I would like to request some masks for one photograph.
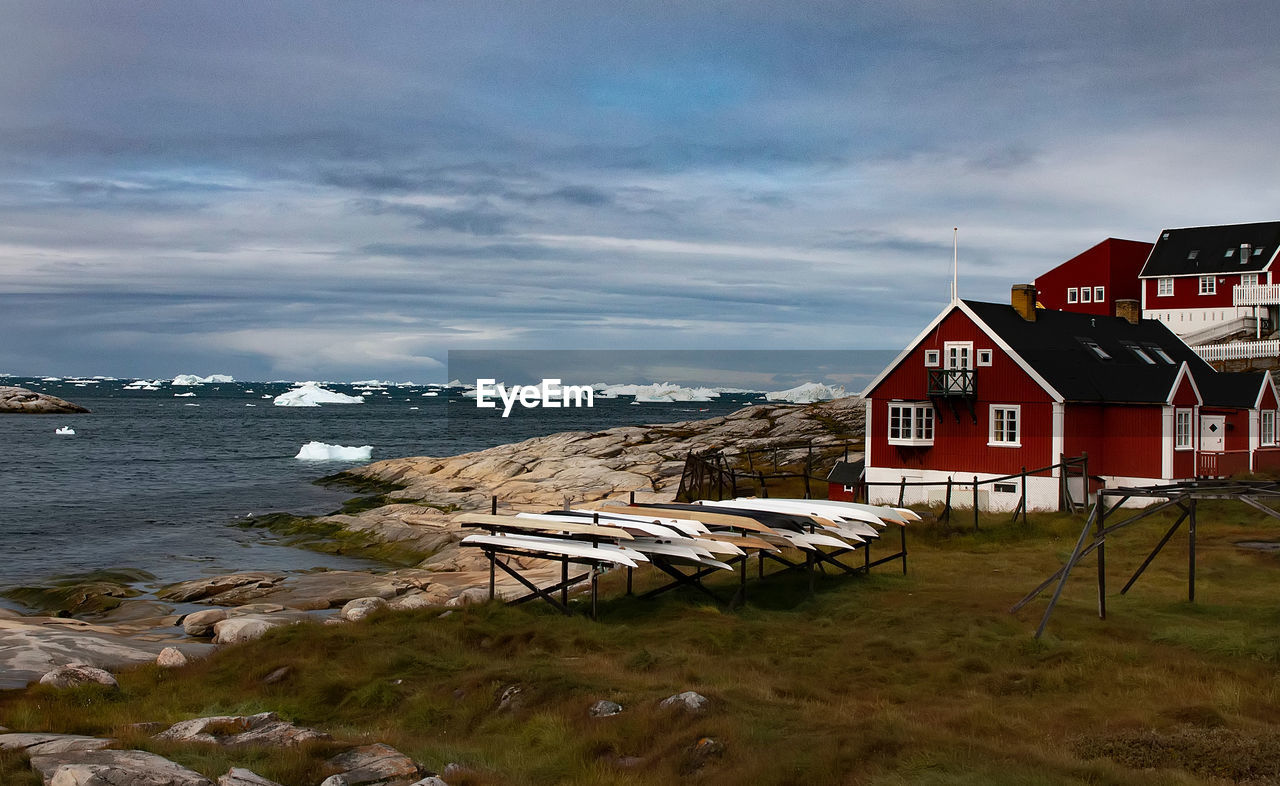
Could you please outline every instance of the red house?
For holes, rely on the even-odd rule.
[[[1143,318],[1159,320],[1180,336],[1190,336],[1222,327],[1224,335],[1234,328],[1261,333],[1264,322],[1274,329],[1277,306],[1280,302],[1280,288],[1274,288],[1273,269],[1280,246],[1280,222],[1167,229],[1162,232],[1140,273]]]
[[[1039,303],[1043,308],[1109,316],[1115,312],[1114,303],[1120,299],[1140,299],[1139,274],[1153,247],[1150,243],[1128,240],[1109,238],[1036,278],[1035,282]]]
[[[940,502],[948,479],[965,484],[1049,466],[1087,452],[1091,488],[1155,484],[1277,465],[1276,411],[1280,403],[1270,376],[1262,372],[1231,374],[1216,372],[1160,321],[1037,309],[1034,286],[1014,286],[1012,305],[955,300],[866,388],[866,478],[871,502],[896,503],[900,481],[941,484],[933,487],[906,487],[904,502]],[[1029,509],[1057,509],[1062,482],[1057,471],[1026,481]],[[991,510],[1012,510],[1021,498],[1020,482],[983,485],[978,505]],[[1072,495],[1079,500],[1084,490],[1077,485]]]

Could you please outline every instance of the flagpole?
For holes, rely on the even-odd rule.
[[[951,287],[951,301],[954,302],[958,300],[958,227],[953,227],[953,279]]]

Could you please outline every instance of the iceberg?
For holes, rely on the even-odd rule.
[[[272,400],[275,406],[315,407],[324,404],[364,404],[364,396],[352,396],[325,389],[318,382],[310,381],[302,384],[298,387],[277,396]]]
[[[55,435],[76,435],[74,429],[68,426],[63,426],[65,427],[60,427],[55,430]]]
[[[186,392],[184,393],[180,393],[174,394],[174,397],[195,397],[197,393],[191,392]]]
[[[302,446],[295,458],[300,460],[321,461],[367,461],[371,460],[372,446],[349,447],[338,445],[332,445],[316,441],[312,441]]]
[[[767,393],[765,397],[769,401],[777,401],[804,404],[830,400],[847,396],[848,394],[843,386],[830,386],[820,383],[809,382],[790,389]]]
[[[171,384],[178,386],[188,386],[217,383],[229,383],[234,382],[233,377],[228,375],[216,374],[205,377],[201,377],[194,375],[186,375],[180,374],[173,379]]]
[[[616,398],[620,396],[633,396],[638,403],[694,402],[708,402],[719,397],[720,393],[715,389],[703,387],[688,388],[670,383],[658,383],[645,385],[607,385],[598,391],[597,395],[602,398]]]

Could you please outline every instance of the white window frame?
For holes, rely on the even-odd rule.
[[[938,367],[941,363],[941,351],[936,349],[932,350],[925,350],[924,355],[924,367]]]
[[[1276,437],[1276,410],[1262,410],[1260,414],[1260,444],[1263,446],[1274,446],[1277,444]]]
[[[1157,279],[1157,291],[1156,293],[1158,297],[1169,297],[1174,295],[1174,278],[1170,277],[1162,277]]]
[[[889,402],[888,407],[888,416],[886,421],[888,425],[888,443],[892,445],[913,446],[931,446],[934,442],[936,419],[933,404],[926,402]]]
[[[1100,303],[1105,302],[1105,286],[1095,286],[1093,289],[1093,299],[1095,303]]]
[[[1174,427],[1174,449],[1181,451],[1192,450],[1194,446],[1194,423],[1193,410],[1188,408],[1179,408],[1175,410]]]
[[[1258,273],[1246,273],[1241,275],[1240,284],[1242,286],[1259,286],[1259,277]]]
[[[1067,304],[1074,304],[1078,302],[1078,289],[1073,287],[1067,289],[1066,300]]]
[[[958,369],[964,369],[968,370],[974,368],[974,361],[973,342],[945,342],[943,359],[945,368],[949,370]],[[959,351],[959,357],[962,357],[964,362],[960,365],[952,365],[953,349]]]
[[[855,487],[853,485],[845,484],[843,486],[843,491],[846,493],[852,493],[855,491]]]
[[[1199,295],[1216,295],[1216,275],[1199,276]]]
[[[1092,290],[1090,286],[1080,287],[1079,295],[1081,303],[1089,303],[1093,301],[1091,296]]]
[[[977,359],[975,364],[979,367],[988,367],[992,366],[993,360],[993,349],[978,349],[976,352]]]
[[[1020,437],[1022,425],[1020,413],[1020,405],[992,404],[989,409],[989,438],[988,445],[998,447],[1021,447]],[[1000,427],[998,433],[997,426],[999,421]],[[1010,440],[1010,430],[1013,434]]]

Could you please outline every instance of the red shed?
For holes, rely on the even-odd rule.
[[[897,502],[900,481],[943,484],[933,488],[912,486],[906,502],[940,502],[947,480],[968,483],[1053,465],[1063,457],[1087,453],[1092,488],[1166,483],[1240,468],[1197,463],[1204,455],[1240,463],[1248,470],[1263,447],[1276,445],[1276,392],[1265,373],[1228,374],[1217,372],[1160,322],[1037,309],[1034,286],[1014,286],[1013,305],[955,300],[866,388],[866,478],[872,502]],[[1056,509],[1062,480],[1055,474],[1027,479],[1027,496],[1030,509]],[[990,510],[1012,509],[1021,498],[1020,484],[984,485],[978,504]]]
[[[1109,238],[1038,277],[1035,282],[1040,305],[1047,309],[1072,311],[1097,315],[1110,316],[1115,314],[1115,300],[1140,298],[1139,274],[1153,247],[1151,243],[1113,238]]]

